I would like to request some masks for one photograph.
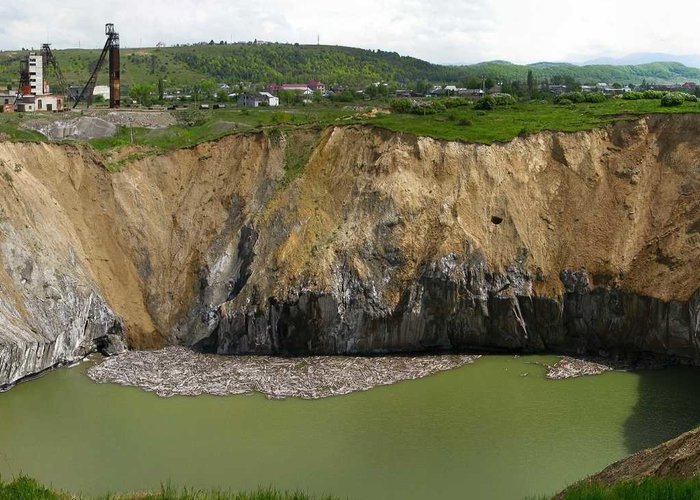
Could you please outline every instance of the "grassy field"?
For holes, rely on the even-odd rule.
[[[235,492],[220,490],[209,491],[189,489],[179,490],[165,484],[159,492],[146,492],[121,495],[106,495],[98,498],[102,500],[315,500],[332,500],[332,497],[313,497],[301,492],[285,492],[270,488],[260,488],[254,492]],[[67,500],[78,499],[87,500],[88,497],[75,495],[50,489],[27,477],[21,476],[9,482],[0,481],[0,500]]]
[[[593,129],[623,119],[657,113],[700,113],[700,103],[688,102],[676,107],[662,107],[659,100],[634,100],[610,99],[600,103],[582,103],[567,105],[556,105],[549,102],[523,102],[507,106],[499,106],[489,111],[478,110],[472,105],[456,107],[430,115],[390,112],[388,101],[364,101],[355,105],[317,104],[293,108],[265,108],[251,109],[231,108],[214,110],[174,112],[179,123],[164,129],[132,128],[121,127],[115,137],[87,141],[97,150],[109,151],[133,144],[149,147],[155,152],[159,152],[188,147],[231,134],[266,130],[273,133],[304,127],[318,131],[329,125],[358,124],[370,125],[398,132],[441,139],[486,144],[509,141],[516,137],[548,130],[569,132]],[[36,119],[36,115],[0,114],[0,139],[18,141],[38,141],[45,140],[41,134],[22,128],[23,121]],[[59,118],[67,119],[77,114],[48,115],[47,119]]]
[[[625,482],[610,486],[605,486],[595,483],[580,484],[569,489],[563,495],[564,500],[700,500],[700,478],[696,477],[687,480],[647,479],[637,482]]]
[[[656,113],[700,113],[700,105],[696,103],[685,103],[681,106],[673,108],[661,107],[659,100],[641,100],[633,101],[618,99],[611,99],[601,103],[582,103],[566,106],[535,102],[521,103],[510,106],[498,107],[491,111],[478,111],[472,106],[449,109],[434,115],[425,116],[395,113],[379,116],[364,122],[395,131],[436,138],[486,144],[509,141],[520,135],[526,135],[546,130],[571,132],[596,128],[623,118]]]
[[[131,144],[150,146],[162,151],[190,147],[199,143],[217,139],[231,134],[267,130],[286,130],[302,126],[320,129],[333,123],[340,123],[351,120],[355,112],[336,107],[326,107],[321,106],[293,109],[235,109],[189,112],[186,117],[177,114],[180,123],[165,129],[121,128],[115,137],[90,140],[90,144],[98,150],[107,150]],[[185,123],[189,117],[195,117],[189,123]]]

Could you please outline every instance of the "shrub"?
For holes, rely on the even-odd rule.
[[[603,102],[607,100],[607,98],[604,93],[598,92],[594,92],[592,93],[588,93],[584,94],[585,98],[585,102],[590,103],[598,103]]]
[[[394,112],[401,113],[410,113],[412,108],[415,104],[409,99],[395,99],[390,102],[390,107]]]
[[[441,101],[447,109],[458,107],[468,106],[471,104],[471,100],[466,98],[462,98],[456,97],[458,98],[452,98]]]
[[[446,107],[444,103],[439,101],[413,101],[409,99],[395,99],[390,102],[390,107],[394,112],[403,113],[409,113],[421,115],[432,115],[446,110]]]
[[[495,99],[489,95],[482,98],[475,103],[474,109],[487,111],[489,110],[493,110],[495,106]]]
[[[661,98],[661,106],[668,107],[679,106],[683,104],[686,100],[684,94],[679,92],[670,92],[666,94]]]
[[[580,103],[585,101],[585,95],[581,92],[567,92],[559,95],[555,97],[554,101],[556,104],[560,104],[562,100],[566,100],[570,103]]]
[[[565,98],[561,99],[555,100],[555,103],[559,105],[571,105],[575,104],[571,100],[567,98]]]
[[[468,126],[472,125],[472,121],[468,119],[464,118],[458,120],[457,124],[461,126]]]
[[[643,93],[643,99],[662,99],[665,94],[665,92],[656,90],[645,90]]]
[[[186,109],[188,110],[179,111],[175,113],[176,120],[180,124],[189,127],[202,126],[207,120],[206,115],[202,112],[198,110],[192,109]]]
[[[644,98],[644,96],[643,92],[635,91],[630,91],[630,92],[623,93],[622,98],[626,100],[639,100]]]
[[[684,97],[686,102],[698,102],[698,97],[692,94],[684,93]]]
[[[499,105],[511,105],[516,103],[516,99],[510,94],[506,93],[497,93],[490,96],[494,99],[494,104]]]

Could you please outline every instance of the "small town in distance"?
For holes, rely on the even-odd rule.
[[[569,76],[558,76],[539,78],[529,70],[526,81],[509,80],[486,74],[451,83],[423,81],[376,81],[361,85],[341,81],[325,82],[314,79],[305,82],[219,81],[209,78],[188,86],[170,86],[167,79],[161,77],[156,85],[146,85],[135,81],[125,84],[121,81],[121,52],[119,36],[112,23],[105,26],[106,43],[98,59],[93,65],[90,77],[86,83],[67,82],[49,43],[43,44],[41,50],[27,50],[22,58],[17,71],[18,84],[0,91],[0,112],[41,113],[63,112],[79,107],[90,107],[166,109],[220,109],[228,106],[248,108],[304,106],[314,104],[366,101],[378,98],[411,100],[413,109],[425,110],[430,107],[431,98],[461,98],[476,102],[487,96],[520,95],[565,99],[572,92],[622,98],[628,93],[641,91],[680,92],[697,95],[697,83],[690,81],[679,83],[658,83],[644,80],[636,83],[587,81],[580,82]],[[108,65],[108,84],[97,84],[104,64]],[[269,43],[255,40],[252,45],[264,45]]]

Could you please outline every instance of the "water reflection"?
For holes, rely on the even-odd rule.
[[[625,442],[629,452],[633,453],[671,439],[700,425],[700,369],[680,367],[674,367],[661,370],[639,372],[638,377],[638,398],[631,414],[626,421],[624,426]]]

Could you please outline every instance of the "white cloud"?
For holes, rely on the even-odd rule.
[[[263,3],[234,0],[127,0],[86,3],[76,0],[35,0],[30,8],[19,9],[9,1],[0,5],[0,49],[35,47],[48,40],[56,47],[101,47],[104,39],[103,27],[106,22],[115,22],[124,46],[187,43],[213,39],[238,41],[258,39],[283,42],[315,43],[318,35],[323,43],[394,51],[440,63],[458,63],[497,59],[525,62],[584,59],[607,55],[617,56],[633,52],[693,53],[700,44],[700,34],[693,24],[700,13],[700,3],[680,0],[673,4],[673,18],[664,19],[663,5],[644,1],[631,3],[614,0],[455,0],[451,1],[405,0],[357,0],[341,2],[310,0],[301,3],[281,0],[269,0]],[[34,12],[52,13],[34,16]]]

